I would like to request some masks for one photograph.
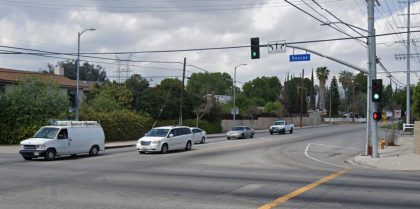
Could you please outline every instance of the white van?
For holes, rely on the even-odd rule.
[[[150,131],[145,134],[145,136],[139,139],[136,146],[137,150],[140,154],[147,152],[160,152],[163,154],[167,153],[170,150],[184,150],[188,151],[191,150],[193,142],[193,136],[190,128],[183,126],[167,126],[161,127],[151,129]]]
[[[92,156],[98,155],[98,151],[105,151],[105,138],[103,130],[99,123],[95,121],[54,121],[53,125],[40,128],[33,137],[25,140],[20,143],[20,148],[19,152],[25,160],[30,160],[39,157],[43,157],[47,160],[54,160],[56,156],[69,155],[74,155],[83,153],[87,153]]]

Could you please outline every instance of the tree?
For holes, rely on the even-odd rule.
[[[149,86],[149,82],[139,74],[135,74],[125,81],[125,83],[126,87],[130,90],[133,96],[133,101],[132,105],[134,109],[138,111],[142,110],[141,104],[142,104],[141,98],[143,94],[144,96],[145,91]]]
[[[79,79],[85,81],[95,81],[102,82],[107,80],[106,72],[104,68],[102,66],[98,65],[89,64],[88,62],[84,62],[79,68]],[[75,80],[77,79],[77,71],[75,62],[71,60],[67,60],[67,61],[58,62],[57,65],[58,66],[62,67],[64,70],[64,76],[70,79]]]
[[[271,77],[267,77],[263,76],[262,78],[258,77],[249,82],[246,82],[243,86],[243,93],[249,98],[250,98],[256,102],[254,103],[258,106],[264,106],[268,102],[274,102],[278,100],[282,87],[280,81],[277,77],[273,76]]]
[[[367,75],[361,72],[355,76],[355,91],[357,94],[361,92],[366,93],[367,93]]]
[[[186,86],[186,91],[190,93],[195,95],[204,96],[213,92],[217,95],[231,95],[232,93],[233,80],[228,73],[222,73],[218,72],[212,73],[204,72],[206,73],[193,73],[190,78]]]
[[[3,127],[0,131],[0,144],[9,144],[18,142],[33,135],[35,131],[51,119],[53,119],[65,117],[69,107],[69,99],[67,95],[63,94],[57,84],[50,80],[41,80],[34,78],[28,77],[19,82],[17,86],[11,91],[7,92],[1,97],[0,102],[0,127]]]
[[[82,108],[81,106],[82,111],[81,115],[88,111],[103,112],[110,112],[122,109],[130,110],[132,109],[133,95],[129,89],[124,85],[119,84],[115,83],[106,83],[101,86],[95,86],[94,88],[88,95],[86,102],[82,103]]]
[[[215,103],[215,99],[213,94],[212,94],[206,98],[206,102],[202,104],[198,107],[194,108],[193,113],[195,114],[196,118],[196,123],[195,127],[199,127],[198,126],[199,119],[200,119],[205,116],[205,115],[210,113],[211,109],[214,107]]]
[[[140,102],[141,110],[150,114],[153,118],[168,119],[175,119],[179,118],[180,97],[181,91],[181,80],[171,78],[167,78],[162,80],[160,84],[153,88],[148,88],[140,98]],[[187,106],[192,103],[188,101],[189,96],[185,93],[184,100],[184,106],[183,111],[185,114],[185,116],[191,116],[191,111],[184,111],[187,110],[192,110],[191,106]]]
[[[326,68],[328,67],[318,67],[316,70],[316,74],[320,84],[319,87],[319,100],[320,108],[323,112],[324,111],[326,110],[325,105],[325,86],[326,82],[328,79],[329,72],[331,72]]]
[[[413,116],[415,119],[416,120],[420,120],[420,82],[418,82],[416,86],[413,89],[413,95],[412,100],[413,100],[412,104],[412,108]]]
[[[316,103],[315,105],[316,98],[315,100],[316,93],[314,83],[314,77],[313,68],[312,70],[311,79],[311,83],[309,91],[310,100],[310,104],[309,107],[314,110],[316,109]]]
[[[330,86],[329,93],[329,100],[328,109],[329,111],[331,107],[331,115],[333,116],[337,116],[338,114],[338,108],[340,104],[340,96],[338,90],[338,85],[337,80],[335,76],[333,76]]]
[[[391,85],[387,85],[384,90],[383,93],[383,100],[380,104],[378,108],[378,110],[386,109],[387,110],[392,110],[394,108],[395,104],[395,103],[392,98],[393,96],[393,92],[392,87]]]
[[[270,102],[266,103],[265,108],[264,106],[264,111],[266,112],[270,112],[274,113],[278,116],[283,116],[283,111],[284,111],[280,102],[278,101],[274,101],[276,102]]]
[[[339,75],[339,81],[342,85],[343,88],[345,92],[344,108],[344,112],[346,112],[347,114],[348,110],[347,107],[348,97],[347,92],[348,94],[349,88],[351,88],[353,86],[353,82],[354,78],[353,73],[348,71],[341,71]]]
[[[302,78],[297,78],[297,77],[287,81],[286,81],[284,85],[286,89],[285,90],[287,93],[287,100],[289,104],[287,108],[288,113],[300,113],[301,96],[302,90]],[[310,84],[310,80],[306,78],[305,78],[303,84],[304,82],[303,90],[304,94],[303,99],[303,111],[302,113],[306,114],[307,112],[307,102],[306,98],[307,94]]]

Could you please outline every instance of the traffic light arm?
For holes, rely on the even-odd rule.
[[[317,55],[336,62],[344,65],[351,68],[364,73],[369,74],[369,71],[363,68],[358,67],[352,64],[346,62],[342,60],[328,56],[310,49],[305,48],[286,44],[286,47],[303,50]]]

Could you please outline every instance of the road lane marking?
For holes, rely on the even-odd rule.
[[[283,203],[308,191],[318,186],[338,177],[351,171],[353,169],[349,168],[346,168],[348,169],[341,170],[324,177],[320,179],[319,180],[305,186],[294,191],[290,193],[280,197],[271,202],[261,206],[257,209],[270,209],[278,206]]]
[[[337,146],[324,144],[310,143],[311,145],[315,145],[327,147],[338,148],[348,149],[357,150],[363,151],[363,149],[356,148],[350,147]]]
[[[305,156],[308,157],[308,158],[318,162],[334,166],[342,168],[349,168],[351,167],[336,164],[325,161],[320,160],[313,157],[308,154],[308,151],[311,144],[312,146],[311,142],[310,144],[308,144],[304,152]],[[337,147],[339,146],[335,146],[327,145],[317,144],[313,144],[316,145],[331,147]],[[351,149],[357,149],[355,148],[343,147],[339,147],[340,148]],[[359,150],[358,148],[357,150]]]

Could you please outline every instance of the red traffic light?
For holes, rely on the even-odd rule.
[[[373,119],[377,121],[378,121],[382,119],[382,113],[380,112],[374,112],[373,115]]]

